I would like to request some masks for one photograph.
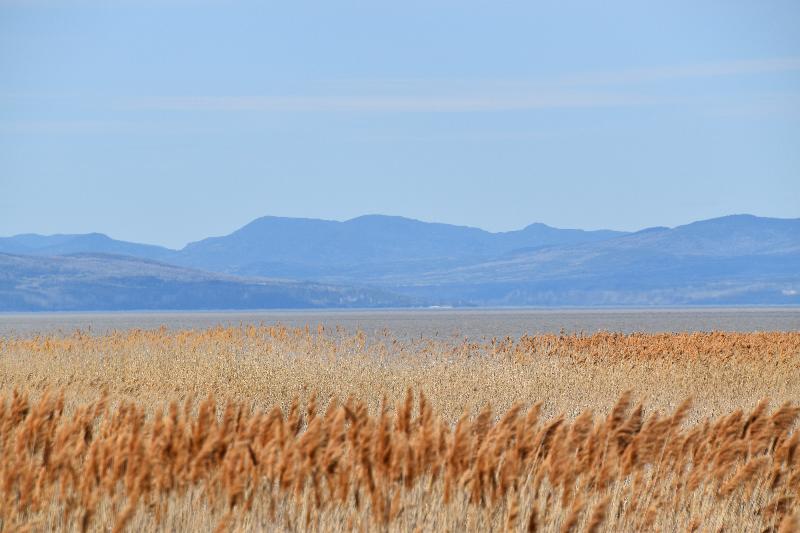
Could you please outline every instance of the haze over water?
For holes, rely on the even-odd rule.
[[[143,312],[0,314],[0,336],[33,336],[39,334],[68,335],[78,329],[96,334],[133,328],[152,329],[164,326],[170,329],[200,329],[219,325],[236,326],[243,324],[281,324],[294,327],[323,325],[329,329],[339,326],[351,332],[361,330],[371,335],[387,330],[398,338],[427,337],[467,337],[471,339],[565,332],[569,333],[605,331],[626,332],[759,331],[787,331],[800,330],[800,308],[703,308],[699,309],[583,309],[567,310],[521,309],[471,310],[457,309],[396,310],[258,311],[215,312]]]

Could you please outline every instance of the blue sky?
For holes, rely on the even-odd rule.
[[[137,0],[99,1],[0,0],[0,234],[102,231],[116,238],[176,246],[210,235],[225,234],[263,214],[344,219],[371,212],[483,227],[493,231],[517,229],[537,220],[560,227],[635,229],[743,212],[780,217],[800,217],[800,2],[651,2],[213,2]]]

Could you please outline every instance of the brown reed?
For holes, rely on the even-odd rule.
[[[519,416],[525,407],[519,404],[496,419],[488,408],[451,428],[428,406],[424,395],[409,392],[393,414],[385,409],[372,416],[362,401],[332,402],[324,414],[318,414],[313,399],[300,414],[299,401],[287,412],[275,409],[255,410],[245,404],[229,402],[222,408],[211,396],[192,414],[173,403],[151,417],[142,416],[141,407],[124,402],[112,408],[105,396],[68,414],[59,407],[60,394],[45,393],[37,402],[16,390],[0,399],[0,485],[2,525],[12,529],[36,522],[48,529],[86,530],[213,527],[220,531],[284,526],[293,529],[335,530],[344,528],[343,516],[372,529],[467,528],[506,530],[607,531],[696,528],[704,524],[731,530],[791,529],[795,515],[800,509],[797,486],[800,472],[795,425],[800,410],[785,404],[771,413],[763,402],[747,416],[736,413],[701,425],[674,425],[686,414],[683,405],[670,415],[653,415],[647,424],[628,424],[639,417],[640,405],[631,410],[631,395],[623,395],[609,414],[599,418],[585,412],[573,420]],[[620,467],[627,450],[611,437],[623,427],[630,442],[664,442],[663,427],[669,427],[669,440],[680,443],[681,458],[663,449],[639,454]],[[748,430],[761,415],[772,421],[757,432]]]
[[[793,531],[797,525],[800,478],[800,406],[800,333],[748,333],[547,335],[477,341],[434,339],[399,340],[385,334],[250,326],[196,331],[127,331],[98,337],[79,332],[66,336],[0,339],[0,519],[3,530],[197,530],[584,531],[701,530]]]

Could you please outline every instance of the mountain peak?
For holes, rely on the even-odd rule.
[[[523,228],[523,231],[533,229],[553,229],[552,227],[544,223],[540,222],[535,222],[528,225]]]
[[[416,219],[401,216],[377,214],[366,214],[346,220],[341,224],[356,225],[385,225],[389,224],[398,225],[408,225],[427,224]]]
[[[658,233],[672,230],[671,228],[664,226],[654,226],[642,229],[633,233],[635,235],[640,235]]]

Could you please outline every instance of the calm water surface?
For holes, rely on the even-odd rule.
[[[553,310],[526,309],[478,310],[408,310],[262,311],[230,312],[149,312],[0,314],[0,336],[31,336],[39,334],[69,334],[79,329],[96,334],[132,328],[155,329],[163,325],[170,329],[198,329],[217,325],[270,324],[281,323],[288,326],[323,325],[327,327],[341,326],[352,332],[359,329],[371,334],[387,329],[399,337],[467,337],[477,339],[484,337],[517,337],[524,334],[568,332],[593,332],[601,330],[623,332],[675,332],[719,330],[724,331],[751,331],[800,330],[800,308],[704,308],[700,309],[653,309]]]

